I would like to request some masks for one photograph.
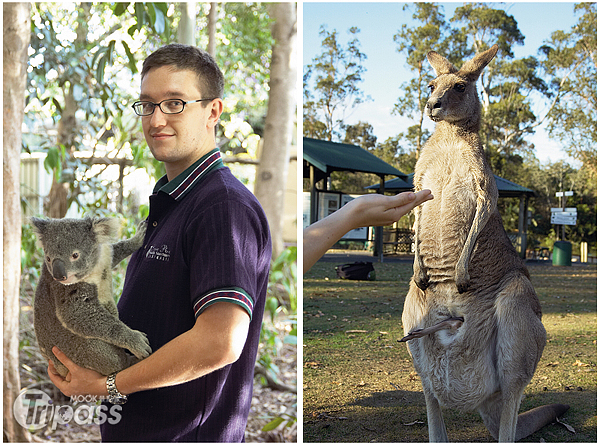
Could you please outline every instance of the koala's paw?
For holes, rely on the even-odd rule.
[[[138,224],[135,235],[131,238],[141,247],[143,244],[147,227],[147,222],[148,221],[144,220]]]
[[[152,352],[151,348],[148,341],[146,334],[137,330],[133,330],[134,337],[133,342],[128,349],[140,360],[145,358],[149,356]]]

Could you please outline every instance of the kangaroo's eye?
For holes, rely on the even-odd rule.
[[[49,262],[50,262],[50,257],[48,256],[46,256],[46,261]]]
[[[433,84],[429,84],[427,87],[429,90],[431,94],[434,91],[435,87]]]
[[[465,85],[459,83],[454,86],[454,90],[460,93],[464,92],[465,90]]]

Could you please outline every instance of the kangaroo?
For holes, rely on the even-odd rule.
[[[533,375],[546,342],[546,333],[541,321],[541,307],[525,266],[505,233],[497,207],[498,191],[478,134],[481,116],[476,83],[482,71],[496,55],[499,46],[495,45],[463,64],[460,70],[436,52],[429,52],[427,57],[437,76],[429,85],[431,93],[426,105],[426,113],[436,124],[434,132],[423,148],[415,168],[414,180],[415,190],[430,189],[436,198],[416,208],[414,273],[406,299],[402,317],[406,342],[416,370],[421,378],[427,409],[429,440],[433,442],[448,442],[441,406],[464,410],[477,410],[494,439],[503,442],[512,442],[526,437],[563,414],[570,407],[560,404],[545,405],[518,415],[522,394]]]

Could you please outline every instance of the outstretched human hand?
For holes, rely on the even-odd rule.
[[[389,196],[378,194],[370,194],[361,196],[351,201],[343,207],[339,211],[345,210],[345,216],[347,223],[352,226],[350,230],[355,228],[371,226],[384,226],[392,224],[408,213],[415,207],[433,198],[430,190],[423,190],[416,193],[412,192],[404,192],[393,196]]]
[[[383,226],[392,224],[417,206],[434,198],[430,190],[424,190],[417,192],[405,192],[392,196],[387,196],[379,194],[370,194],[361,196],[351,201],[335,212],[327,217],[314,223],[303,231],[303,272],[307,272],[322,255],[345,234],[351,230],[361,227],[372,226]]]

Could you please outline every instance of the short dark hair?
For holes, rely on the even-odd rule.
[[[200,92],[207,98],[222,98],[224,89],[224,78],[220,69],[211,55],[205,51],[195,46],[174,43],[164,46],[154,52],[144,60],[141,76],[142,80],[152,68],[156,68],[164,66],[173,66],[180,70],[188,69],[195,72],[198,78]]]

